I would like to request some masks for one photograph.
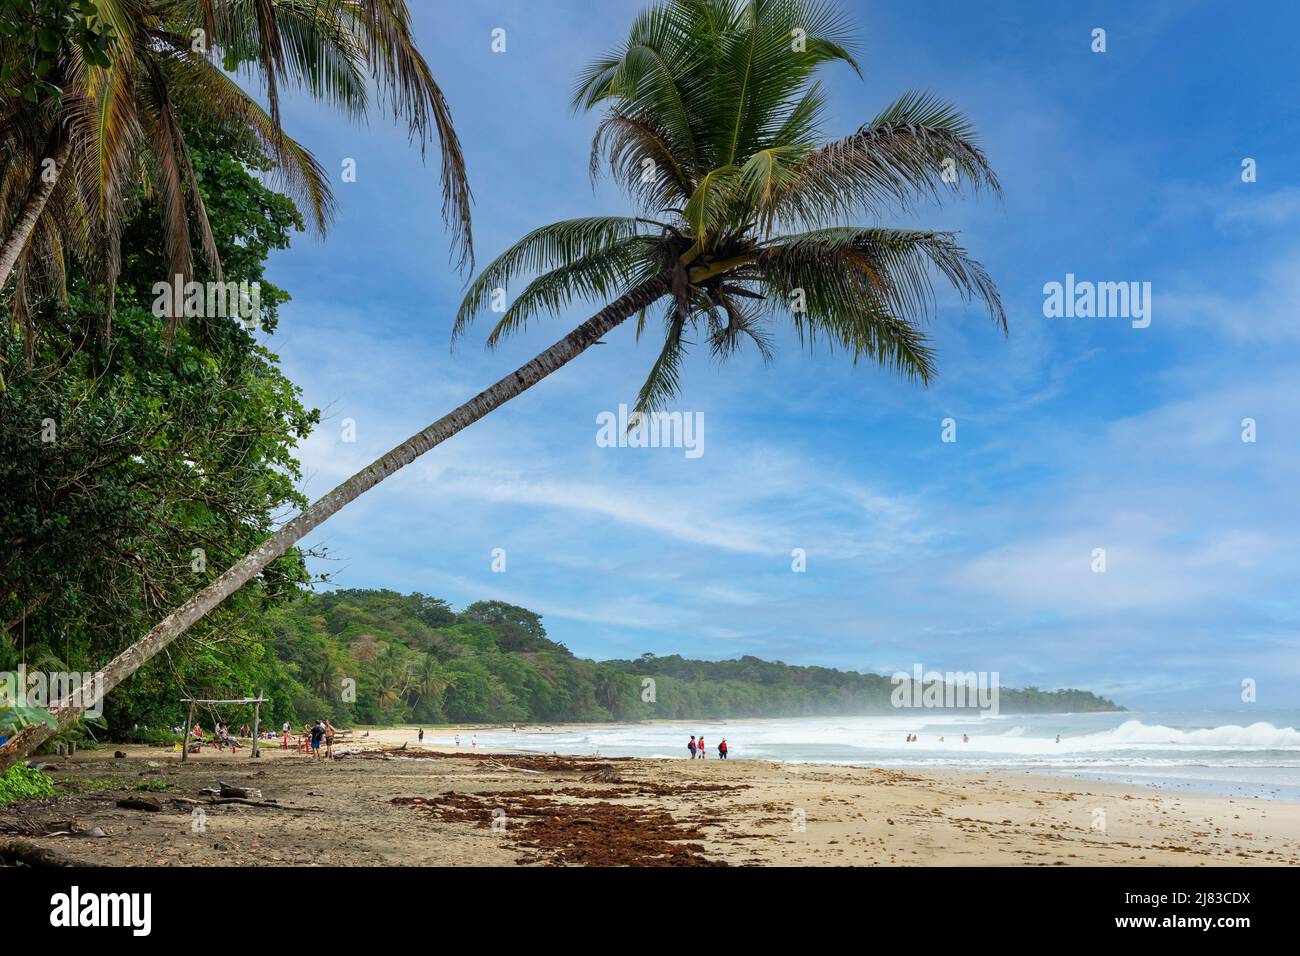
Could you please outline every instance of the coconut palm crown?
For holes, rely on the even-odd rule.
[[[556,313],[575,300],[607,300],[656,280],[663,286],[663,344],[637,399],[638,413],[657,407],[677,392],[682,359],[693,337],[704,336],[714,356],[723,360],[747,342],[770,357],[769,323],[784,316],[807,346],[820,339],[927,384],[935,373],[934,353],[923,328],[936,306],[930,275],[939,273],[967,300],[979,299],[1005,334],[1006,318],[994,282],[948,232],[846,224],[857,213],[873,221],[918,199],[937,199],[962,187],[999,192],[998,180],[960,111],[930,95],[908,92],[846,138],[827,141],[822,132],[826,96],[815,76],[822,64],[839,61],[860,72],[845,22],[833,9],[808,0],[674,0],[642,12],[622,46],[591,64],[580,77],[572,102],[577,111],[604,110],[590,153],[592,177],[605,165],[638,207],[638,215],[589,217],[558,222],[532,231],[485,268],[469,289],[456,318],[455,339],[512,278],[533,275],[487,337],[491,347],[541,313]],[[638,310],[637,338],[646,330],[647,309]]]
[[[59,94],[31,102],[17,96],[0,98],[0,292],[15,274],[11,311],[32,342],[31,305],[40,296],[66,301],[66,260],[71,253],[87,260],[109,294],[103,332],[109,332],[125,199],[137,183],[157,199],[171,272],[188,279],[194,270],[194,238],[211,273],[220,280],[222,268],[207,219],[200,183],[191,164],[183,125],[186,118],[244,130],[265,147],[283,189],[304,208],[309,222],[322,234],[332,218],[333,200],[327,171],[280,127],[280,94],[284,88],[300,90],[356,119],[363,119],[377,98],[424,148],[436,139],[441,149],[443,215],[451,229],[453,253],[460,267],[472,266],[470,195],[463,157],[445,98],[415,45],[406,0],[98,0],[95,21],[107,36],[104,62],[90,62],[75,44],[66,44],[48,55],[42,80]],[[0,61],[17,69],[12,84],[37,79],[23,74],[20,38],[0,36]],[[258,80],[267,94],[266,110],[230,74]]]

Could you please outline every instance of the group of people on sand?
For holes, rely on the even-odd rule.
[[[690,754],[690,759],[705,759],[707,754],[704,737],[701,734],[698,738],[692,735],[688,744],[688,750]],[[728,755],[728,747],[726,739],[723,737],[717,747],[718,755],[720,759],[727,759]]]
[[[191,752],[198,746],[210,743],[214,746],[223,749],[227,747],[231,748],[232,752],[238,749],[240,742],[237,736],[232,734],[228,726],[220,722],[215,722],[211,738],[206,736],[200,723],[196,721],[189,733]],[[182,728],[178,727],[172,729],[177,734],[182,733]],[[246,732],[240,736],[249,736],[250,734]]]
[[[321,759],[322,742],[325,751],[324,758],[333,758],[332,748],[337,731],[329,720],[319,720],[314,724],[304,724],[304,734],[309,736],[309,747],[314,759]]]
[[[423,728],[418,728],[417,739],[418,743],[423,744],[425,733]],[[455,747],[461,746],[461,738],[459,733],[456,733],[453,738]],[[470,743],[471,747],[477,748],[477,737],[473,736]]]
[[[310,751],[314,759],[320,759],[322,755],[320,750],[324,749],[324,757],[329,758],[333,756],[333,745],[337,731],[333,724],[327,719],[319,719],[314,723],[308,722],[303,724],[301,736],[308,740]],[[284,738],[288,738],[292,735],[291,724],[286,721],[281,727]]]

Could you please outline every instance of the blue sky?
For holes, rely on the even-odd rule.
[[[858,29],[862,81],[845,67],[829,71],[829,136],[849,134],[905,90],[923,88],[955,101],[973,120],[1006,194],[922,207],[888,222],[952,229],[995,276],[1007,305],[1012,334],[1005,340],[980,313],[945,294],[933,328],[940,378],[925,391],[881,370],[820,351],[810,355],[785,333],[770,367],[751,354],[720,368],[700,349],[687,365],[678,410],[705,414],[705,453],[596,446],[596,415],[632,400],[654,354],[629,328],[357,501],[308,539],[336,557],[324,565],[339,586],[420,590],[462,604],[495,597],[543,612],[549,633],[583,655],[628,657],[647,651],[713,658],[744,655],[865,670],[998,670],[1005,685],[1086,686],[1133,706],[1238,706],[1242,678],[1257,680],[1260,707],[1300,706],[1298,366],[1300,362],[1300,193],[1294,46],[1300,15],[1287,3],[1050,4],[844,3]],[[487,353],[482,325],[451,353],[448,336],[464,280],[449,267],[435,170],[378,111],[360,127],[301,99],[286,104],[285,125],[334,173],[339,216],[326,240],[303,236],[273,259],[268,276],[294,294],[271,344],[326,421],[300,450],[313,497],[533,355],[594,310],[576,308]],[[416,4],[416,36],[451,104],[470,168],[480,266],[539,223],[630,208],[607,181],[591,188],[586,159],[597,117],[571,113],[568,94],[580,66],[617,43],[641,2]],[[1044,318],[1043,286],[1072,272],[1081,280],[1151,282],[1154,297],[1151,327],[1135,330],[1125,318]],[[806,549],[807,573],[791,572],[791,549]],[[491,572],[491,549],[506,549],[507,572]],[[356,159],[357,182],[340,182],[343,158]],[[941,420],[956,419],[957,442],[941,442]],[[1107,52],[1091,52],[1093,28],[1107,30]],[[1257,182],[1241,182],[1243,158],[1257,160]],[[506,53],[491,53],[491,30],[506,30]],[[1258,441],[1240,440],[1244,417],[1257,420]],[[342,419],[356,420],[356,443],[341,442]],[[1106,573],[1092,572],[1093,548],[1106,549]]]

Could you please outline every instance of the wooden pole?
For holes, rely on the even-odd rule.
[[[258,744],[259,737],[260,715],[260,705],[263,695],[263,691],[259,687],[258,696],[258,700],[255,704],[255,712],[253,728],[253,737],[251,757],[256,758],[260,756]]]
[[[181,762],[187,761],[188,745],[191,729],[193,726],[193,716],[195,704],[191,699],[188,711],[187,721],[182,733],[182,753]]]

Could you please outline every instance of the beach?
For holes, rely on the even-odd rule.
[[[737,759],[708,761],[529,754],[468,745],[492,729],[460,728],[461,747],[444,728],[417,744],[415,728],[356,730],[335,746],[342,758],[327,762],[265,744],[262,759],[208,750],[181,764],[175,751],[141,746],[112,747],[45,761],[61,795],[0,806],[0,843],[15,841],[53,851],[75,862],[111,866],[499,866],[512,865],[955,866],[1300,865],[1300,802],[1193,794],[1072,778],[970,771],[927,771]],[[220,783],[261,790],[261,799],[225,803],[199,792]],[[41,826],[61,820],[80,830],[100,827],[106,836],[39,836]]]

